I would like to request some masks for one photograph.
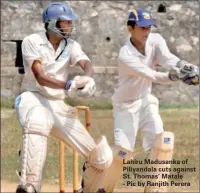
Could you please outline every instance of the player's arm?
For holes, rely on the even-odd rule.
[[[23,59],[25,60],[29,67],[32,71],[38,83],[42,86],[44,86],[56,89],[65,89],[66,82],[61,81],[50,77],[44,73],[44,71],[42,67],[42,57],[40,52],[39,51],[36,43],[28,38],[25,38],[22,43],[22,51]]]
[[[71,66],[79,65],[83,70],[84,71],[86,76],[92,77],[94,72],[89,58],[88,57],[83,51],[80,45],[76,42],[74,42],[71,52],[70,60]]]
[[[37,81],[41,86],[45,86],[50,88],[59,89],[65,89],[66,87],[66,82],[55,79],[50,77],[46,75],[45,74],[41,65],[41,62],[37,60],[34,60],[34,61],[31,68],[34,75]]]
[[[82,76],[74,77],[75,80],[79,80],[79,78],[83,78],[85,80],[89,80],[81,90],[78,90],[78,95],[81,96],[87,96],[85,95],[91,96],[95,93],[96,89],[96,87],[94,79],[92,78],[93,74],[93,69],[90,60],[87,55],[83,52],[80,45],[76,42],[74,42],[71,52],[70,59],[71,66],[79,65],[83,70],[85,72],[84,76]],[[68,93],[71,97],[77,94],[77,90],[76,88],[74,89],[73,85],[72,85],[68,92]],[[71,95],[70,93],[71,91]]]
[[[86,76],[92,77],[94,72],[91,64],[88,60],[81,60],[76,63],[82,68],[85,73]]]
[[[157,83],[164,84],[168,84],[173,82],[169,79],[169,74],[164,72],[158,72],[155,70],[154,70],[143,64],[137,56],[128,54],[125,49],[121,49],[120,52],[119,57],[119,61],[121,70],[125,72],[126,74],[131,75],[137,76],[151,81]]]
[[[181,60],[178,57],[171,53],[168,47],[164,38],[159,34],[154,34],[156,35],[155,44],[156,44],[155,49],[155,55],[156,61],[158,64],[163,66],[164,68],[169,69],[173,67],[176,67],[177,63]]]
[[[187,62],[183,60],[181,60],[176,56],[172,54],[169,50],[165,40],[164,39],[160,34],[156,34],[156,50],[155,48],[156,58],[157,62],[163,66],[167,69],[169,69],[169,70],[172,75],[170,75],[170,79],[174,80],[178,79],[183,81],[185,84],[192,85],[198,85],[199,83],[199,67],[198,67],[195,65]],[[173,71],[174,69],[174,73]]]

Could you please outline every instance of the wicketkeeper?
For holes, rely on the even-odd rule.
[[[149,11],[142,9],[137,10],[133,9],[129,14],[127,24],[127,28],[131,36],[120,50],[119,54],[118,75],[118,83],[113,96],[112,97],[113,106],[115,146],[112,148],[113,152],[113,161],[111,166],[106,170],[104,172],[100,171],[87,175],[87,166],[86,169],[84,184],[84,190],[87,192],[95,192],[99,189],[99,192],[113,192],[117,181],[122,171],[123,159],[127,160],[133,157],[134,148],[137,134],[139,129],[141,129],[143,138],[142,139],[144,151],[148,153],[149,151],[149,158],[153,160],[171,160],[173,151],[174,137],[173,132],[164,132],[163,124],[159,112],[159,103],[157,98],[151,94],[152,87],[152,83],[167,84],[171,84],[177,81],[181,81],[187,85],[199,85],[199,67],[182,60],[170,52],[164,39],[159,33],[151,33],[151,27],[156,25],[156,23]],[[146,187],[144,192],[166,192],[165,187]],[[156,64],[161,65],[169,71],[167,72],[159,72],[154,69]],[[165,168],[170,168],[169,164],[161,166]],[[158,167],[158,165],[150,165],[153,167]],[[90,178],[87,176],[96,176]]]
[[[43,21],[45,25],[46,32],[35,33],[24,38],[22,45],[23,62],[25,70],[25,74],[22,85],[22,93],[16,97],[15,105],[22,129],[22,139],[20,161],[20,171],[19,173],[20,183],[16,191],[18,193],[24,193],[41,192],[42,173],[45,162],[47,149],[47,138],[51,134],[69,145],[80,153],[85,159],[90,167],[96,170],[103,170],[112,164],[112,152],[104,136],[96,145],[93,139],[89,134],[80,121],[74,118],[74,108],[64,103],[66,94],[72,97],[80,96],[81,97],[89,97],[93,95],[95,91],[95,83],[92,77],[93,71],[90,61],[77,42],[69,37],[73,32],[73,22],[79,18],[67,4],[56,2],[51,4],[43,11]],[[83,76],[77,76],[70,80],[68,78],[69,66],[74,66],[79,65],[86,74]]]

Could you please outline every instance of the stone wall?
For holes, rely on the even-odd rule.
[[[119,50],[126,40],[128,36],[126,29],[126,22],[129,10],[133,8],[144,8],[150,10],[158,23],[158,28],[154,28],[153,31],[161,33],[166,40],[171,51],[179,57],[199,66],[199,5],[198,1],[66,1],[75,11],[80,16],[80,20],[76,22],[76,33],[74,37],[82,46],[83,49],[90,58],[93,64],[95,72],[95,79],[97,83],[97,97],[110,99],[116,83],[117,74],[116,73],[117,58]],[[1,1],[1,91],[1,96],[10,96],[18,93],[23,75],[18,72],[16,65],[17,45],[27,35],[36,32],[44,30],[41,20],[41,15],[43,10],[51,1]],[[161,104],[198,104],[199,98],[199,88],[186,86],[181,83],[174,83],[176,84],[166,86],[154,84],[153,92],[160,100]],[[162,4],[165,8],[167,12],[158,12],[158,8]],[[72,69],[72,72],[79,72],[79,69]]]

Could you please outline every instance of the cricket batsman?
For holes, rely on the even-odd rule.
[[[20,182],[15,193],[37,193],[41,192],[42,175],[46,157],[48,136],[51,134],[69,145],[81,154],[87,162],[88,166],[98,171],[103,171],[111,165],[112,161],[112,151],[104,136],[96,143],[81,123],[74,116],[75,108],[65,104],[64,101],[66,94],[72,97],[89,97],[93,95],[95,91],[95,82],[92,76],[93,70],[89,59],[82,50],[80,45],[70,37],[73,32],[73,22],[79,18],[68,5],[63,2],[50,3],[43,13],[43,20],[46,31],[29,35],[25,37],[22,43],[22,50],[23,62],[25,70],[25,74],[22,85],[22,93],[16,97],[15,105],[22,131],[22,139],[20,161],[20,169],[19,174]],[[84,70],[85,76],[75,76],[71,81],[68,77],[69,66],[74,66],[78,65]]]
[[[156,22],[149,11],[142,9],[134,10],[129,13],[127,24],[127,27],[130,37],[125,44],[120,50],[119,54],[118,75],[118,83],[112,98],[114,122],[114,132],[115,144],[112,148],[113,154],[113,161],[111,166],[103,172],[97,170],[95,174],[89,174],[92,176],[102,175],[102,178],[89,178],[87,175],[87,166],[86,169],[84,184],[84,189],[88,192],[113,192],[113,191],[122,171],[123,163],[123,159],[126,160],[132,159],[138,130],[141,129],[142,133],[142,140],[144,151],[148,153],[151,160],[171,160],[172,158],[174,143],[174,136],[172,132],[164,132],[163,124],[159,112],[159,102],[157,98],[151,94],[152,87],[152,83],[167,84],[171,84],[177,81],[182,81],[184,84],[193,86],[195,85],[199,85],[199,67],[182,60],[170,52],[164,39],[159,33],[151,33],[151,27],[156,26]],[[145,187],[145,192],[167,192],[166,187],[151,186]],[[156,64],[162,65],[168,72],[159,72],[154,69]],[[171,164],[163,164],[158,167],[169,168]],[[159,164],[150,166],[157,168]],[[163,180],[160,178],[156,181]]]

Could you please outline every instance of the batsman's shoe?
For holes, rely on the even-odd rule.
[[[37,193],[33,185],[29,184],[25,184],[27,185],[18,185],[17,190],[16,188],[16,193]]]

